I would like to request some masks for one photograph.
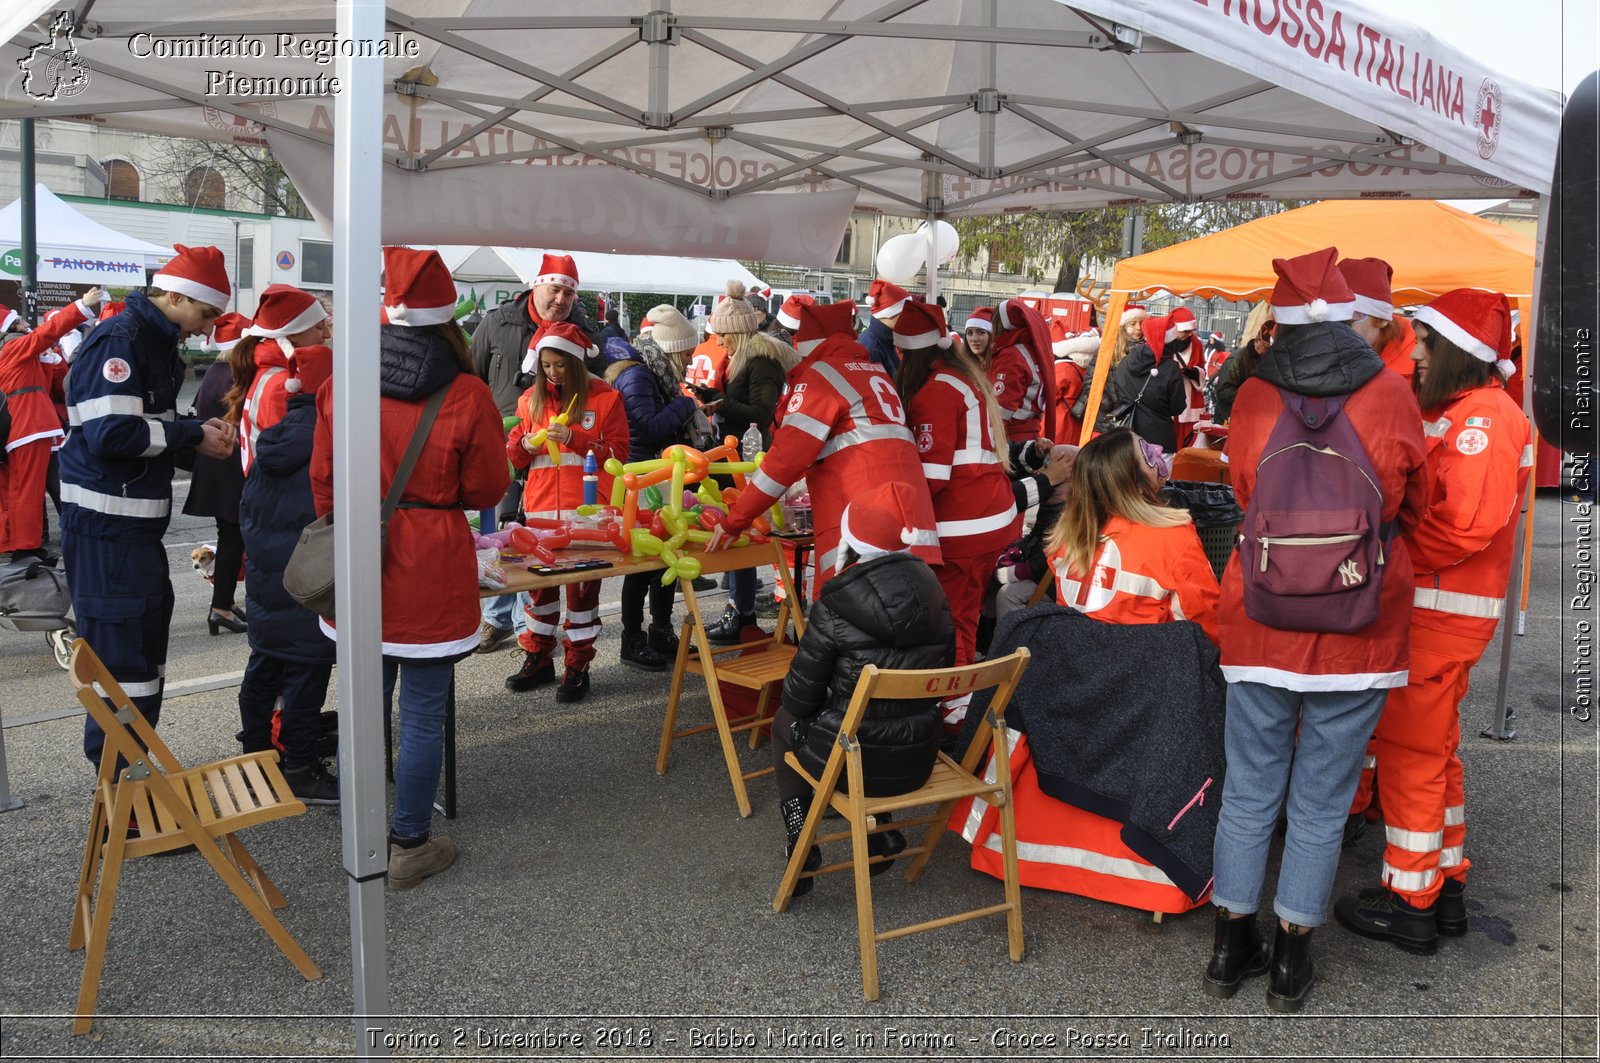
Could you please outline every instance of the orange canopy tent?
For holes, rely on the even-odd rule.
[[[1276,280],[1271,263],[1274,258],[1287,258],[1335,245],[1343,257],[1379,257],[1393,266],[1393,302],[1398,305],[1425,303],[1451,289],[1473,287],[1503,292],[1521,311],[1519,329],[1525,332],[1531,317],[1535,259],[1535,239],[1440,202],[1421,200],[1329,200],[1251,221],[1220,232],[1124,260],[1115,267],[1084,431],[1086,443],[1100,401],[1120,320],[1131,295],[1156,291],[1254,301],[1269,295]]]

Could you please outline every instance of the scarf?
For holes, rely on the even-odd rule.
[[[669,403],[683,394],[681,386],[683,373],[677,369],[672,359],[650,338],[641,338],[635,348],[641,362],[651,373],[663,404]]]

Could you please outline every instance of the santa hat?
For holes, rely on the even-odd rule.
[[[457,301],[455,284],[441,257],[433,250],[421,250],[400,246],[385,246],[384,250],[385,288],[381,319],[383,323],[408,327],[419,327],[448,323],[454,320]]]
[[[212,331],[207,341],[208,346],[220,352],[230,351],[241,341],[251,323],[250,319],[236,312],[229,312],[219,315],[215,320]]]
[[[1198,324],[1194,314],[1188,308],[1180,306],[1176,308],[1168,315],[1169,327],[1166,336],[1166,342],[1172,342],[1180,338],[1185,334],[1192,334],[1197,330]]]
[[[917,301],[908,301],[900,313],[893,330],[893,344],[901,350],[917,350],[933,347],[948,349],[951,345],[943,309],[935,304]]]
[[[1064,318],[1050,317],[1047,322],[1052,343],[1052,352],[1057,359],[1065,358],[1068,354],[1067,343],[1075,337]]]
[[[1386,261],[1376,258],[1339,260],[1337,267],[1354,295],[1355,311],[1371,318],[1385,321],[1392,320],[1394,313],[1391,290],[1393,269]]]
[[[253,321],[243,330],[243,335],[274,339],[286,356],[291,356],[295,348],[287,337],[304,331],[326,319],[327,313],[319,299],[310,293],[287,284],[272,284],[264,290]]]
[[[579,327],[569,322],[558,322],[544,326],[536,333],[524,359],[522,367],[523,372],[533,372],[538,360],[538,352],[545,349],[553,349],[573,357],[582,362],[593,348],[589,339]]]
[[[579,288],[579,275],[575,261],[571,256],[544,253],[538,275],[533,278],[532,285],[553,284],[575,291]]]
[[[1515,369],[1515,364],[1509,360],[1513,341],[1510,304],[1503,294],[1477,289],[1459,288],[1445,293],[1416,312],[1413,320],[1425,324],[1478,360],[1494,363],[1503,377],[1509,378]]]
[[[1339,253],[1333,246],[1289,259],[1274,259],[1272,265],[1278,279],[1270,298],[1275,320],[1280,325],[1301,325],[1329,321],[1350,321],[1355,310],[1355,300],[1349,286],[1335,264]]]
[[[173,245],[178,254],[154,275],[152,282],[154,288],[187,296],[220,310],[226,307],[231,297],[231,284],[227,274],[223,253],[214,246],[191,248],[182,245]]]
[[[102,306],[100,311],[98,320],[103,321],[107,320],[123,312],[126,307],[125,301],[118,300],[116,301],[109,301]]]
[[[965,330],[978,329],[990,332],[994,332],[993,316],[995,310],[991,307],[978,307],[968,316],[964,324]]]
[[[825,305],[819,304],[801,305],[798,316],[799,323],[793,338],[793,344],[798,353],[803,356],[810,355],[828,336],[839,335],[854,340],[856,305],[851,299]]]
[[[775,316],[777,321],[786,329],[793,330],[799,328],[799,308],[803,305],[808,304],[815,305],[815,299],[807,295],[796,293],[790,295],[784,302]]]
[[[20,316],[17,311],[11,308],[0,305],[0,325],[0,334],[9,330],[11,326]]]
[[[290,357],[291,375],[285,383],[285,390],[292,394],[303,390],[314,394],[331,375],[333,352],[325,345],[311,345],[295,349]]]
[[[847,505],[841,518],[840,533],[841,542],[849,547],[864,560],[889,553],[908,551],[911,546],[927,542],[936,536],[934,529],[915,528],[913,515],[918,509],[912,487],[902,481],[885,481]]]
[[[1144,341],[1151,349],[1159,362],[1164,352],[1166,343],[1176,336],[1170,325],[1170,318],[1166,316],[1148,316],[1141,321],[1141,330]]]
[[[869,287],[868,298],[872,316],[880,321],[900,314],[910,297],[906,290],[881,278],[876,278]]]

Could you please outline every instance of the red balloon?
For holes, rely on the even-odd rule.
[[[528,529],[519,527],[510,532],[509,541],[510,545],[519,555],[526,556],[533,554],[539,547],[538,537]]]
[[[657,511],[652,514],[650,524],[650,532],[663,540],[669,537],[671,533],[666,529],[661,512]],[[642,524],[642,512],[640,518]]]
[[[713,506],[706,506],[700,511],[699,524],[706,530],[713,530],[723,522],[725,516],[722,511]]]

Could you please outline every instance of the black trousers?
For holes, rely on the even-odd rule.
[[[217,516],[217,544],[213,575],[211,609],[233,612],[235,607],[238,578],[244,555],[244,547],[241,530],[238,523]]]
[[[637,631],[643,627],[644,602],[648,593],[652,625],[670,627],[677,582],[667,586],[661,586],[659,571],[626,575],[622,581],[621,604],[621,618],[624,631]]]
[[[240,737],[244,752],[259,752],[278,746],[283,750],[283,763],[286,768],[304,767],[315,759],[316,745],[321,734],[320,715],[325,703],[333,665],[307,664],[252,651],[238,693],[242,729]],[[273,713],[280,694],[284,703],[276,743],[273,734]]]

